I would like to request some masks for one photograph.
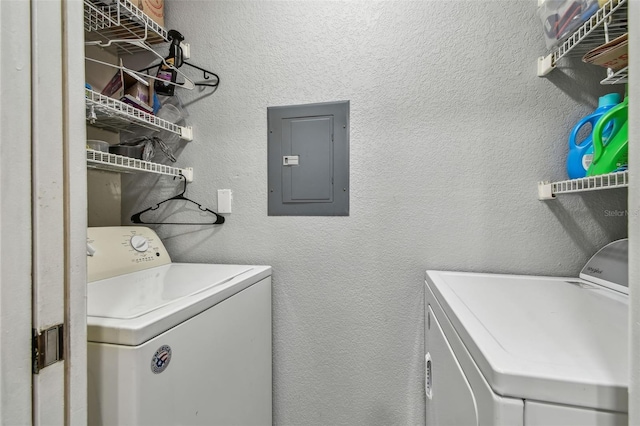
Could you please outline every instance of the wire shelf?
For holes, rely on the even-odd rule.
[[[543,200],[554,199],[557,195],[562,194],[583,192],[606,189],[623,188],[628,186],[628,171],[622,171],[608,174],[556,182],[538,182],[538,199]]]
[[[608,70],[608,77],[601,81],[601,84],[604,85],[623,84],[628,82],[628,66],[616,72],[611,71],[613,70]]]
[[[193,178],[193,168],[187,168],[183,169],[156,163],[95,150],[87,149],[87,165],[89,168],[126,173],[146,172],[151,173],[173,176],[184,176],[188,182],[192,182]]]
[[[84,23],[87,41],[99,41],[108,46],[115,42],[120,51],[126,53],[135,53],[144,51],[146,49],[121,41],[125,40],[134,41],[144,41],[150,45],[168,42],[168,34],[166,30],[128,0],[84,0]]]
[[[538,76],[545,76],[555,68],[559,60],[565,57],[581,57],[591,50],[628,32],[628,0],[608,0],[602,7],[595,12],[593,16],[586,21],[565,41],[546,56],[538,58]],[[626,82],[626,78],[618,80],[612,77],[612,72],[608,72],[608,77],[600,84],[617,84]]]
[[[192,127],[182,127],[148,113],[118,100],[100,94],[90,89],[85,89],[87,122],[92,126],[114,131],[120,131],[134,133],[137,127],[141,127],[156,131],[164,130],[176,134],[183,140],[190,141],[193,139]]]
[[[628,32],[627,13],[627,0],[609,0],[588,20],[579,28],[563,43],[553,52],[553,59],[554,63],[566,56],[574,57],[577,56],[581,57],[586,53],[594,48],[599,46]]]

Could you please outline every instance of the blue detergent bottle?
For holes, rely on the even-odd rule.
[[[609,110],[621,102],[621,96],[617,93],[610,93],[599,98],[598,108],[591,114],[579,121],[572,130],[569,139],[569,150],[567,158],[567,172],[570,179],[575,179],[585,177],[593,156],[593,149],[592,132],[590,131],[588,135],[580,141],[576,140],[580,131],[584,126],[590,125],[592,130],[598,120]],[[606,128],[603,135],[605,139],[610,132],[610,128]]]

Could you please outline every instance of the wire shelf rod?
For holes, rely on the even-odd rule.
[[[193,168],[178,168],[161,164],[128,157],[90,149],[87,149],[87,163],[88,167],[103,170],[128,173],[145,172],[173,176],[184,176],[189,183],[193,181]]]
[[[553,199],[558,195],[563,194],[584,192],[607,189],[611,189],[628,187],[628,171],[622,171],[601,175],[555,182],[538,182],[538,199],[545,200]]]
[[[183,140],[191,141],[193,138],[192,128],[180,126],[141,110],[118,100],[103,95],[89,89],[85,89],[87,116],[88,123],[95,127],[108,128],[112,128],[116,130],[126,130],[132,123],[140,126],[157,131],[164,130],[178,135]]]

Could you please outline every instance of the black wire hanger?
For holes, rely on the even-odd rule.
[[[213,72],[183,60],[182,46],[178,45],[177,54],[173,65],[177,68],[181,68],[183,64],[203,72],[202,73],[205,80],[209,80],[213,76],[216,80],[204,82],[194,82],[194,86],[201,86],[217,88],[220,82],[219,76]],[[180,41],[184,40],[184,36],[176,30],[170,30],[168,33],[168,40],[171,41],[175,38]],[[158,63],[138,71],[148,73],[152,70],[161,66],[162,62]],[[182,83],[177,83],[175,84],[179,85]]]
[[[209,80],[211,76],[215,77],[215,80],[210,82],[194,82],[194,86],[215,87],[219,86],[220,81],[219,76],[215,73],[195,65],[183,60],[182,64],[192,67],[203,72],[203,77],[205,80]]]
[[[182,225],[216,225],[225,223],[225,218],[222,216],[196,202],[185,197],[186,187],[187,184],[186,177],[180,175],[180,177],[184,179],[184,186],[182,192],[155,205],[132,215],[131,218],[132,223],[137,224],[159,224]],[[141,215],[145,212],[158,209],[160,205],[173,200],[181,200],[196,204],[199,210],[215,215],[216,220],[213,222],[146,222],[141,219]]]

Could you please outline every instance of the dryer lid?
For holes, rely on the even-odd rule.
[[[579,279],[433,271],[427,271],[427,283],[461,339],[492,389],[500,395],[623,412],[627,411],[628,362],[627,341],[628,296]]]

